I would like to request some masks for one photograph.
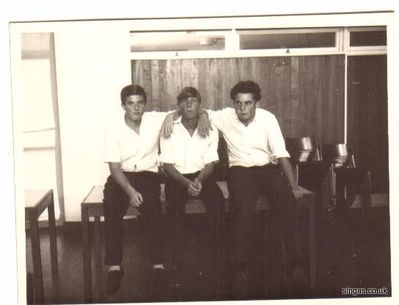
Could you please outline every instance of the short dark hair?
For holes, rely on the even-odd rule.
[[[255,101],[259,101],[261,97],[261,90],[258,84],[253,81],[249,80],[245,81],[241,81],[236,84],[230,91],[230,96],[232,100],[234,100],[237,94],[240,93],[250,93],[252,94]]]
[[[199,100],[197,101],[201,101],[201,96],[199,92],[196,88],[192,87],[186,87],[181,90],[182,91],[178,94],[177,99],[179,105],[181,101],[190,97],[195,97]]]
[[[127,86],[126,86],[121,90],[120,95],[122,105],[126,104],[125,103],[125,99],[129,96],[134,95],[138,95],[143,97],[145,104],[147,101],[147,97],[145,91],[141,86],[132,84]]]

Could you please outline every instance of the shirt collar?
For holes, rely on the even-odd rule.
[[[181,121],[182,116],[181,115],[178,119],[174,120],[174,124],[182,124]]]

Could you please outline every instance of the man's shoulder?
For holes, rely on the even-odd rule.
[[[235,109],[231,107],[226,107],[221,109],[215,110],[209,110],[210,112],[216,114],[219,119],[228,119],[233,118],[236,116],[235,111]]]
[[[263,118],[267,118],[274,119],[276,117],[275,114],[263,108],[258,108],[256,109],[257,115],[258,115]]]

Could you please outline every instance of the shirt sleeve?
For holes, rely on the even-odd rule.
[[[160,139],[160,148],[161,152],[159,158],[159,162],[163,163],[174,164],[175,164],[176,161],[174,157],[173,144],[172,137],[170,137],[167,139],[166,139],[162,137]]]
[[[206,164],[213,162],[215,162],[219,160],[218,151],[217,153],[219,138],[219,134],[215,127],[213,125],[213,129],[211,132],[209,136],[211,141],[210,140],[210,144],[208,147],[203,159],[203,162]]]
[[[212,125],[213,125],[218,129],[222,131],[224,128],[226,118],[229,114],[232,108],[228,108],[230,107],[219,110],[204,110],[207,111],[207,112]]]
[[[111,129],[107,128],[109,129],[105,132],[104,141],[104,154],[103,161],[106,162],[113,162],[117,163],[121,162],[121,157],[119,145],[118,138],[114,132]]]
[[[285,147],[285,142],[280,128],[277,120],[275,116],[273,114],[270,119],[270,122],[268,136],[268,145],[270,149],[273,156],[273,157],[278,158],[286,157],[289,158],[290,156],[288,152]]]
[[[167,115],[175,111],[173,111],[163,112],[151,111],[146,113],[151,119],[153,129],[154,128],[156,128],[160,130],[165,119]]]

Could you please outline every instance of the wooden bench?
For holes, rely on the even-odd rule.
[[[87,303],[93,302],[91,264],[90,233],[89,228],[91,222],[94,227],[93,233],[94,237],[94,252],[95,278],[96,278],[94,299],[98,301],[99,293],[101,290],[102,263],[100,226],[102,216],[104,216],[103,209],[103,186],[99,185],[93,187],[81,204],[83,253],[84,291],[84,298]],[[282,194],[279,196],[277,206],[281,207],[275,212],[281,215],[273,215],[270,219],[272,223],[268,225],[274,237],[274,257],[283,259],[278,264],[274,264],[275,272],[279,274],[279,281],[273,281],[272,286],[278,286],[271,289],[281,291],[287,280],[288,273],[286,269],[287,265],[284,261],[284,242],[285,238],[289,232],[283,228],[286,218],[282,213],[288,215],[287,211],[287,207],[294,206],[293,199],[288,189],[287,185],[283,181],[282,186]],[[297,201],[296,207],[305,207],[308,212],[308,219],[309,226],[308,230],[309,276],[309,286],[314,290],[316,279],[316,249],[315,226],[316,218],[314,196],[312,195]],[[187,203],[185,212],[188,214],[205,213],[204,205],[200,199],[190,199]],[[222,191],[225,199],[225,211],[228,212],[229,205],[227,185],[225,181],[219,181],[218,184]],[[257,204],[257,210],[262,211],[272,210],[266,197],[260,197]],[[127,214],[135,216],[140,215],[136,209],[129,207]],[[161,199],[165,211],[166,203],[164,197],[164,185],[161,185]],[[283,173],[279,170],[279,176],[282,177]]]

